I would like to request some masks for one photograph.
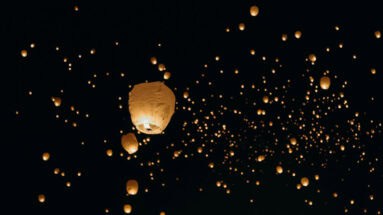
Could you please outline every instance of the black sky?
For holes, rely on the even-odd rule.
[[[375,37],[374,32],[380,30],[383,34],[383,17],[379,1],[201,1],[150,1],[85,2],[81,1],[16,2],[4,8],[2,31],[5,36],[5,66],[3,83],[6,101],[6,114],[11,120],[10,140],[6,143],[10,148],[5,170],[10,179],[12,214],[19,214],[23,211],[34,214],[108,214],[123,214],[123,205],[129,203],[133,208],[132,214],[159,214],[162,210],[169,214],[341,214],[377,214],[383,211],[382,131],[383,87],[382,40]],[[129,160],[118,155],[122,150],[120,143],[120,129],[125,133],[133,131],[128,108],[128,95],[132,85],[146,81],[163,81],[163,73],[149,62],[154,55],[173,74],[165,83],[174,91],[177,101],[177,110],[163,135],[151,136],[148,144],[140,147],[137,157]],[[314,92],[315,86],[325,70],[330,70],[331,90]],[[139,182],[140,190],[137,196],[125,196],[125,182],[133,178]],[[261,102],[266,90],[287,104],[267,106]],[[300,148],[290,156],[285,145],[293,135],[299,139]],[[321,128],[331,139],[326,143],[315,142],[323,137],[309,134],[311,127]],[[310,186],[299,190],[295,187],[303,176],[310,177]],[[213,133],[220,130],[225,123],[232,134],[222,134],[222,138],[216,138]],[[303,105],[306,92],[311,90],[311,99],[329,98]],[[195,151],[203,142],[205,151],[212,149],[207,159]],[[60,96],[63,101],[61,108],[53,107],[51,96]],[[217,187],[215,182],[221,180],[228,184],[231,194]],[[259,6],[259,16],[251,17],[248,10],[253,4]],[[318,58],[314,66],[304,59],[313,52]],[[193,122],[197,117],[201,126],[209,125],[209,129],[200,132]],[[232,166],[245,170],[244,176],[227,169]],[[185,90],[189,91],[194,104],[181,97]],[[260,128],[252,130],[244,119],[254,121]],[[284,174],[275,175],[275,165],[283,165]],[[255,113],[259,108],[268,110],[265,117],[260,117]],[[42,152],[50,152],[51,158],[46,162],[41,159]],[[56,167],[66,172],[66,176],[52,174]],[[255,161],[256,156],[263,153],[267,156],[264,162]],[[45,194],[46,202],[42,204],[37,201],[38,194]],[[182,149],[182,157],[173,159],[173,152]],[[302,39],[295,39],[293,33],[299,29],[302,33]],[[227,152],[234,149],[236,154],[233,158],[225,158]],[[346,99],[351,107],[336,109]],[[242,32],[238,30],[238,23],[246,23],[246,29]],[[313,110],[320,111],[321,119],[314,119]],[[218,118],[204,119],[212,110]],[[148,135],[136,134],[141,144]],[[25,48],[29,55],[24,59],[19,52]],[[308,128],[299,130],[296,125],[304,122]],[[104,152],[113,148],[114,156],[108,157]],[[315,78],[314,86],[309,86],[309,75]],[[350,121],[360,124],[360,129],[356,131]],[[148,168],[147,162],[157,162],[161,164]],[[287,42],[281,41],[281,34],[288,34]],[[242,110],[243,115],[234,114],[232,110]],[[207,168],[210,162],[216,163],[214,169]],[[339,147],[346,144],[346,151],[340,152]],[[191,107],[192,111],[182,110],[182,106]],[[96,55],[89,54],[90,49],[96,49]],[[250,49],[255,49],[255,56],[250,56]],[[62,61],[67,57],[72,67]],[[245,172],[255,167],[255,174]],[[70,111],[71,105],[81,113]],[[371,68],[376,68],[376,75],[370,73]],[[274,122],[274,127],[268,127],[269,120]],[[313,179],[316,174],[320,175],[320,181]],[[271,73],[272,69],[277,69],[277,76]],[[210,139],[214,139],[216,144],[209,145]],[[345,98],[340,98],[339,92],[345,93]],[[78,123],[78,127],[71,126],[72,121]],[[154,180],[150,180],[150,172],[154,173]],[[300,122],[298,112],[304,113]],[[377,133],[370,139],[371,130]],[[239,69],[239,75],[234,74],[234,69]],[[250,89],[253,82],[257,91]],[[357,132],[359,140],[352,139]],[[64,186],[70,180],[71,188]],[[341,88],[345,80],[348,87]],[[301,153],[305,158],[298,162]],[[306,200],[314,201],[311,207]],[[221,105],[226,106],[228,110],[223,111]],[[82,177],[75,176],[79,170]],[[220,55],[219,62],[213,59]],[[339,198],[332,197],[335,191]]]

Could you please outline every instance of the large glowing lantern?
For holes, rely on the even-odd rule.
[[[129,133],[127,134],[122,136],[121,139],[121,144],[124,149],[130,154],[133,154],[138,151],[138,149],[139,145],[136,137],[134,133]]]
[[[133,180],[128,180],[126,184],[126,190],[128,195],[136,195],[138,192],[138,182],[136,180],[132,179]]]
[[[129,95],[129,110],[131,117],[132,122],[139,131],[148,134],[160,134],[166,127],[170,121],[175,109],[175,96],[171,89],[168,88],[164,83],[160,82],[152,82],[148,83],[143,83],[135,85]]]

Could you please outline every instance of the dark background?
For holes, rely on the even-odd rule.
[[[285,77],[297,80],[306,68],[303,59],[309,54],[341,42],[346,46],[343,50],[322,58],[323,66],[318,69],[334,68],[335,73],[352,84],[346,92],[352,106],[350,113],[357,111],[362,113],[367,123],[369,118],[379,122],[383,119],[382,108],[383,49],[382,40],[377,41],[372,33],[379,28],[383,33],[383,18],[379,1],[199,1],[154,1],[116,1],[74,2],[70,1],[32,2],[16,2],[3,8],[4,19],[2,29],[6,54],[3,81],[7,115],[11,121],[11,132],[6,131],[7,146],[11,148],[6,154],[5,173],[13,183],[4,185],[12,192],[9,196],[12,214],[19,214],[23,211],[34,214],[103,214],[107,207],[111,214],[122,214],[123,203],[133,204],[133,214],[158,214],[163,210],[170,214],[340,214],[348,207],[350,214],[362,214],[362,209],[368,209],[368,215],[383,209],[381,135],[372,141],[361,141],[371,159],[380,158],[374,175],[368,174],[370,164],[357,165],[353,162],[360,152],[350,150],[344,158],[329,158],[328,169],[306,165],[293,167],[306,174],[321,173],[320,184],[303,191],[296,191],[296,180],[286,175],[275,177],[273,162],[264,164],[260,169],[272,169],[260,176],[262,187],[246,185],[239,177],[226,175],[225,171],[208,169],[206,160],[201,158],[172,160],[172,151],[164,148],[187,138],[180,130],[182,122],[193,119],[187,111],[176,112],[164,135],[153,137],[147,146],[140,148],[138,160],[127,161],[117,156],[110,158],[105,155],[105,150],[111,147],[116,155],[121,151],[119,130],[130,131],[131,125],[127,104],[128,85],[146,81],[162,80],[162,76],[149,62],[150,57],[157,56],[173,74],[167,85],[176,89],[177,100],[182,100],[182,90],[193,86],[195,98],[207,97],[209,89],[194,87],[193,82],[199,79],[203,64],[212,62],[215,55],[225,55],[223,68],[228,70],[249,61],[241,51],[256,47],[256,51],[267,56],[283,58],[288,66]],[[210,74],[207,79],[218,83],[215,89],[231,96],[234,90],[230,83],[261,78],[250,67],[242,69],[239,79],[219,79],[218,75]],[[140,182],[140,194],[132,197],[125,197],[125,181],[134,177]],[[155,161],[157,152],[161,152],[161,164],[166,173],[160,174],[157,167],[149,171],[138,164],[142,161]],[[60,94],[59,89],[64,89],[63,109],[55,110],[49,97]],[[215,181],[224,178],[232,185],[230,196],[215,186]],[[68,111],[70,103],[92,116],[87,120]],[[80,124],[75,129],[54,118],[57,113]],[[249,7],[255,3],[261,10],[257,17],[249,17]],[[62,60],[65,55],[73,61],[73,71],[69,72]],[[86,82],[96,73],[96,89],[90,90]],[[55,167],[65,170],[68,176],[62,177],[52,174]],[[47,195],[46,204],[39,204],[36,197],[40,192]],[[49,162],[43,162],[40,155],[48,150],[52,157]],[[293,39],[295,29],[304,32],[299,43]],[[239,22],[246,22],[246,31],[242,34],[236,29]],[[288,33],[289,41],[287,46],[280,41],[281,33]],[[117,96],[123,96],[124,110],[118,110]],[[27,59],[20,58],[20,49],[30,49]],[[154,183],[150,181],[148,175],[150,171],[158,173]],[[221,119],[235,126],[235,116]],[[303,90],[298,86],[288,95],[293,96]],[[315,201],[311,208],[303,202],[307,198]],[[353,64],[351,56],[355,53],[361,59]],[[373,77],[368,70],[372,67],[377,68],[377,74]],[[336,190],[341,197],[335,200],[330,196]],[[371,193],[375,194],[376,201],[366,201]],[[311,156],[315,163],[326,156]],[[339,25],[342,31],[334,33],[334,25]],[[96,48],[96,55],[89,57],[89,51]],[[69,179],[73,186],[68,189],[64,185]],[[350,199],[356,199],[356,206],[349,206]],[[81,61],[75,58],[79,53],[85,55]],[[32,51],[28,46],[32,42],[37,45]],[[224,33],[227,26],[231,27],[232,33]],[[246,106],[239,103],[239,109],[249,110]],[[210,104],[209,108],[220,106],[218,102]],[[334,121],[341,120],[343,115],[334,116]],[[144,187],[150,187],[150,193],[143,193]],[[84,176],[74,176],[79,169]],[[120,72],[124,72],[127,78],[121,79]],[[160,188],[161,182],[166,182],[166,188]],[[79,12],[72,10],[75,5],[79,6]],[[28,90],[33,90],[33,96],[28,96]],[[316,188],[321,188],[321,194],[316,194]],[[16,109],[21,112],[20,116],[15,116]],[[56,46],[60,46],[60,53],[55,51]],[[198,192],[198,187],[203,187],[204,192]],[[375,102],[371,102],[370,96],[375,96]],[[347,178],[346,182],[340,182],[340,178]],[[248,203],[252,197],[256,204]],[[105,72],[110,72],[110,77],[104,76]],[[105,138],[110,144],[102,143]],[[139,140],[147,137],[141,134]],[[283,156],[275,160],[287,159]],[[340,133],[349,134],[341,129]],[[114,46],[116,40],[120,45]]]

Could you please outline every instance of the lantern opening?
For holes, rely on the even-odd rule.
[[[146,130],[151,131],[152,130],[150,124],[148,123],[143,123],[143,125]]]

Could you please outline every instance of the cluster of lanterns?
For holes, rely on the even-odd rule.
[[[136,129],[140,132],[146,134],[161,134],[168,125],[175,110],[175,96],[171,89],[161,82],[151,82],[147,83],[142,83],[135,85],[129,95],[129,111],[131,116],[131,120]],[[126,152],[131,155],[137,152],[139,147],[139,143],[135,134],[131,132],[121,136],[121,145]],[[129,196],[133,196],[137,194],[139,189],[138,181],[134,179],[131,179],[126,182],[126,194]],[[132,206],[129,204],[125,204],[123,208],[124,214],[130,214],[132,211]],[[157,59],[151,58],[152,63],[156,63]],[[165,214],[163,211],[161,214]]]

